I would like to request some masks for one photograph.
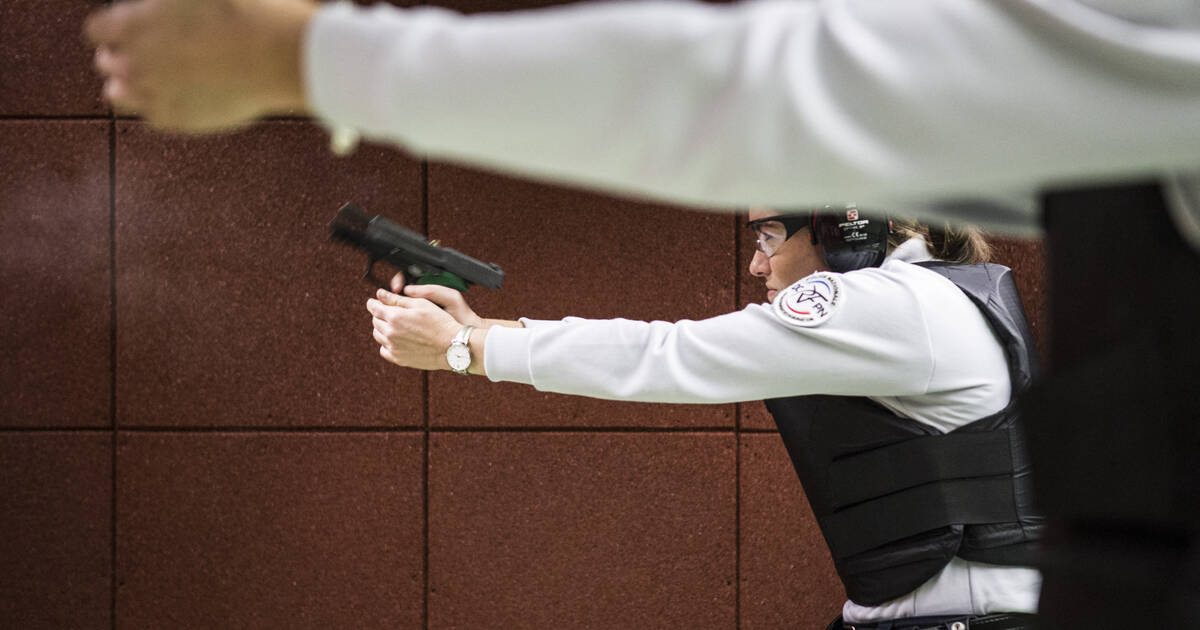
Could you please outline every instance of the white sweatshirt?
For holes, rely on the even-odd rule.
[[[427,155],[615,192],[711,207],[756,205],[792,207],[848,200],[916,216],[957,218],[1012,232],[1036,232],[1033,191],[1047,185],[1151,175],[1166,177],[1174,216],[1184,235],[1200,248],[1200,178],[1175,175],[1200,171],[1200,3],[1178,0],[762,0],[726,5],[652,0],[628,3],[590,3],[533,11],[465,16],[434,7],[402,10],[382,5],[363,11],[347,3],[322,8],[311,25],[305,44],[305,84],[315,113],[336,127],[395,142]]]
[[[956,286],[941,275],[911,263],[930,259],[924,242],[914,238],[893,251],[881,266],[842,274],[817,273],[778,293],[773,304],[753,304],[740,311],[700,321],[650,322],[570,318],[560,321],[522,320],[527,328],[489,328],[484,351],[485,368],[490,380],[526,383],[544,391],[623,400],[688,403],[728,402],[807,394],[840,394],[868,396],[900,415],[945,432],[1001,410],[1010,400],[1011,388],[1004,353],[984,316]],[[913,592],[883,605],[868,607],[846,602],[842,615],[851,623],[923,615],[1036,611],[1041,575],[1034,569],[990,565],[955,559],[938,575]],[[828,283],[839,291],[836,299],[824,294],[825,318],[805,325],[786,313],[789,297],[815,282]]]

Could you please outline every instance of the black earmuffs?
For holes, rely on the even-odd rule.
[[[821,245],[827,265],[830,270],[841,273],[880,265],[886,256],[888,237],[892,230],[891,220],[885,216],[870,217],[860,214],[859,209],[851,204],[840,210],[833,210],[828,206],[812,213],[810,223],[811,243]]]

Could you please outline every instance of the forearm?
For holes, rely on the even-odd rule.
[[[1067,179],[1200,165],[1200,128],[1194,117],[1200,82],[1185,79],[1200,61],[1128,52],[1043,16],[999,3],[959,0],[917,3],[763,2],[725,6],[654,2],[585,5],[542,11],[464,17],[438,9],[354,11],[348,7],[326,7],[315,20],[307,47],[308,96],[318,115],[440,158],[461,159],[519,173],[709,206],[754,203],[781,206],[836,198],[897,205],[910,198],[977,197]]]

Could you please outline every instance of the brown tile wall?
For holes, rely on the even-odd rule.
[[[306,121],[278,119],[232,135],[201,139],[164,136],[107,111],[78,33],[82,18],[98,0],[19,0],[0,3],[0,50],[7,62],[0,97],[0,232],[3,242],[0,356],[0,624],[1,628],[815,628],[836,613],[843,595],[788,460],[761,405],[674,406],[604,402],[548,394],[440,373],[428,377],[383,363],[370,337],[359,255],[325,242],[326,222],[349,199],[507,269],[503,292],[471,291],[474,306],[490,316],[697,318],[732,310],[762,293],[742,272],[750,248],[733,217],[658,207],[430,163],[391,149],[366,145],[349,158],[331,157],[322,131]],[[1045,296],[1040,244],[1008,240],[999,257],[1017,268],[1038,335]],[[453,6],[472,11],[537,6],[548,2],[465,0]]]

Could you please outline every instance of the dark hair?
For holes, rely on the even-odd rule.
[[[953,224],[946,222],[936,226],[922,223],[912,220],[893,217],[893,234],[888,237],[888,251],[914,236],[922,236],[926,242],[929,252],[935,258],[955,263],[974,264],[988,262],[991,258],[992,250],[983,233],[979,228],[965,224]]]

